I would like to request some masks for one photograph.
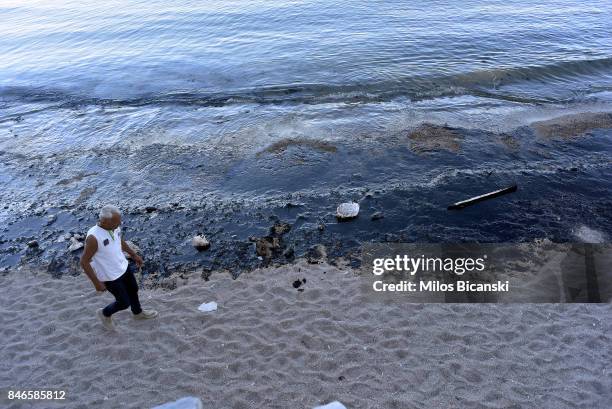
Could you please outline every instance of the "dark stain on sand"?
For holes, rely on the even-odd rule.
[[[599,112],[597,113],[583,113],[566,115],[547,120],[534,122],[530,126],[535,132],[537,136],[548,138],[569,138],[582,136],[595,129],[612,129],[612,113],[608,112]]]

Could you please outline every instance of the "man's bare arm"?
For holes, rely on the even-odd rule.
[[[103,291],[106,289],[104,285],[97,277],[91,265],[91,259],[95,254],[98,248],[97,239],[96,241],[95,237],[90,235],[86,238],[84,251],[82,255],[80,260],[80,264],[86,274],[92,282],[97,291]]]
[[[121,237],[121,244],[122,250],[129,254],[132,259],[140,268],[143,264],[143,260]]]

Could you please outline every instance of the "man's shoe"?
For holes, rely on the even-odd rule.
[[[115,331],[115,328],[113,324],[112,319],[111,317],[106,317],[103,313],[103,309],[101,308],[97,310],[97,315],[105,329],[111,331]]]
[[[154,310],[143,310],[138,314],[133,314],[133,318],[139,320],[150,319],[154,318],[158,316],[158,312]]]

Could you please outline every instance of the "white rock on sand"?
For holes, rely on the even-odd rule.
[[[398,302],[373,303],[361,294],[361,282],[351,270],[341,270],[326,264],[309,264],[301,259],[296,265],[252,271],[233,280],[230,273],[213,273],[207,282],[197,274],[172,291],[141,289],[142,306],[160,311],[156,320],[132,321],[129,311],[119,312],[114,320],[119,332],[107,334],[95,317],[95,310],[113,299],[109,293],[92,297],[93,288],[84,275],[54,279],[45,273],[15,272],[0,276],[2,324],[0,328],[0,388],[66,390],[66,401],[9,401],[0,396],[0,408],[92,408],[113,409],[148,408],[187,396],[201,397],[207,409],[238,408],[308,408],[337,400],[350,409],[373,408],[608,408],[612,398],[612,304],[522,304],[506,305],[414,304]],[[193,306],[212,299],[225,307],[212,314],[202,314]],[[304,292],[298,292],[291,286],[296,277],[308,279]]]

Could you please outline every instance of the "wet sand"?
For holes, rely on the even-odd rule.
[[[206,282],[193,272],[188,285],[175,276],[175,290],[141,289],[142,304],[159,310],[161,316],[153,321],[133,321],[126,311],[116,315],[118,334],[105,333],[95,316],[95,310],[111,300],[110,294],[96,295],[85,276],[52,278],[46,273],[15,272],[0,278],[1,337],[0,384],[2,390],[53,388],[67,391],[66,402],[0,402],[6,408],[146,408],[190,394],[202,398],[205,408],[308,408],[337,399],[350,408],[428,408],[437,407],[486,408],[607,408],[612,398],[611,348],[612,308],[609,304],[536,305],[530,304],[503,305],[411,304],[367,302],[360,293],[359,281],[352,270],[298,260],[295,264],[246,272],[233,281],[230,273],[214,272]],[[201,314],[196,307],[207,301],[217,301],[219,310]],[[296,279],[307,279],[297,290],[293,285]]]

